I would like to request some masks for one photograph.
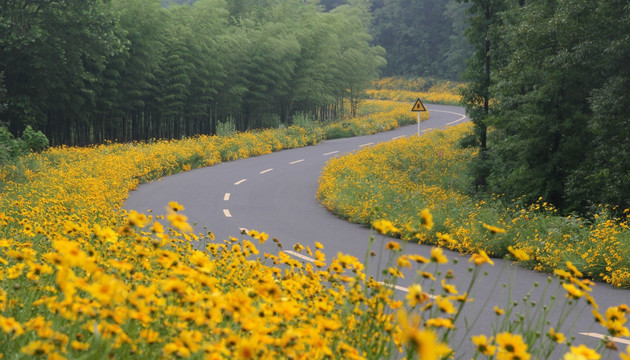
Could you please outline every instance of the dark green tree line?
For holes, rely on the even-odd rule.
[[[479,61],[484,53],[484,47],[477,47],[468,67],[470,85],[466,99],[469,112],[476,125],[489,126],[495,131],[488,133],[486,157],[480,156],[482,175],[487,175],[489,190],[505,194],[509,198],[520,198],[528,202],[541,197],[566,212],[586,212],[601,203],[630,207],[630,165],[627,154],[630,143],[629,114],[630,108],[628,58],[630,46],[627,36],[630,24],[630,8],[626,1],[608,0],[517,0],[493,0],[501,10],[493,14],[489,32],[480,31],[476,24],[487,20],[487,12],[472,13],[469,31],[472,39],[479,41],[498,39],[493,49],[491,41],[488,53],[491,59],[497,59],[490,68]],[[493,2],[489,0],[475,0],[472,8]],[[494,32],[502,35],[498,38],[486,35]],[[487,111],[481,107],[485,102]]]
[[[383,72],[387,76],[401,76],[432,77],[459,80],[464,67],[464,62],[472,53],[471,47],[465,40],[464,33],[466,17],[464,10],[469,6],[453,0],[374,0],[372,5],[374,16],[372,30],[376,43],[384,47],[387,52],[386,58],[388,63]]]
[[[384,64],[382,49],[374,46],[369,33],[369,13],[360,10],[368,5],[342,6],[326,13],[318,1],[247,1],[201,0],[165,6],[158,0],[90,0],[77,2],[66,0],[18,0],[0,3],[0,72],[4,76],[0,122],[17,135],[28,125],[44,132],[54,144],[82,145],[110,140],[125,141],[158,138],[177,138],[198,134],[213,134],[219,121],[233,120],[239,130],[289,123],[294,112],[310,113],[322,118],[336,117],[346,99],[353,101]]]

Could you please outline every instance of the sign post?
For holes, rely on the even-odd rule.
[[[411,110],[411,111],[416,112],[418,113],[417,118],[418,134],[418,138],[420,135],[420,123],[421,119],[420,112],[427,111],[426,107],[423,104],[420,99],[421,98],[418,98],[415,103]]]

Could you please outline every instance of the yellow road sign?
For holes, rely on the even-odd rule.
[[[411,110],[412,111],[427,111],[427,110],[421,101],[419,97]]]

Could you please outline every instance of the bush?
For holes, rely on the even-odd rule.
[[[236,134],[236,126],[233,116],[232,118],[231,116],[227,118],[225,122],[218,122],[217,124],[216,131],[216,135],[221,136],[230,136]]]
[[[32,126],[27,126],[22,135],[22,139],[25,146],[29,149],[34,152],[40,152],[49,147],[49,141],[45,135],[40,131],[35,132],[31,127]]]
[[[292,120],[293,125],[299,126],[306,129],[313,127],[314,119],[314,117],[310,114],[302,112],[298,112],[293,115]]]
[[[40,152],[49,146],[49,141],[44,134],[40,131],[35,132],[30,126],[27,126],[21,138],[15,138],[13,134],[5,127],[1,125],[0,130],[0,163],[4,163],[10,159],[27,154],[32,151],[36,152]]]

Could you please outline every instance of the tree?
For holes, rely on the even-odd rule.
[[[362,93],[369,84],[369,80],[376,78],[381,67],[386,66],[385,51],[381,46],[371,46],[372,38],[367,31],[369,20],[366,7],[345,5],[336,8],[331,13],[336,25],[336,32],[339,39],[340,48],[336,56],[337,62],[337,79],[339,83],[337,88],[342,97],[348,98],[351,104],[350,115],[354,117],[358,101]]]
[[[89,122],[83,114],[93,110],[95,105],[95,95],[99,87],[100,74],[110,56],[123,50],[117,32],[117,23],[107,4],[99,0],[92,0],[79,2],[36,0],[31,1],[20,0],[0,3],[0,48],[4,49],[0,55],[0,71],[6,75],[7,105],[4,117],[13,133],[19,133],[27,124],[36,129],[44,129],[54,143],[70,142],[73,137],[85,138]]]
[[[584,165],[591,152],[600,146],[590,141],[593,137],[589,129],[595,129],[592,119],[594,114],[589,102],[591,98],[597,103],[600,92],[592,89],[606,88],[599,63],[610,61],[608,55],[600,56],[602,40],[597,38],[610,35],[598,29],[603,19],[599,13],[597,1],[546,0],[526,3],[516,12],[506,14],[510,21],[504,32],[511,51],[510,63],[498,75],[494,92],[500,111],[494,123],[496,130],[493,152],[495,167],[491,178],[494,189],[512,197],[526,195],[523,200],[530,201],[540,197],[565,211],[581,211],[577,205],[579,199],[570,199],[567,195],[568,179],[589,167]],[[588,173],[581,172],[581,181],[588,178]],[[600,138],[606,146],[610,145],[607,139]]]
[[[384,71],[384,75],[392,75],[423,76],[458,79],[461,73],[461,68],[457,63],[445,61],[450,54],[462,52],[461,57],[466,58],[470,55],[471,51],[462,33],[462,24],[464,17],[461,10],[467,7],[455,1],[431,0],[377,0],[372,6],[374,17],[372,32],[376,42],[387,50],[386,59],[388,63]],[[455,49],[451,46],[463,46]]]
[[[466,85],[462,93],[462,100],[465,105],[467,113],[474,125],[474,133],[475,143],[480,149],[479,156],[472,162],[472,168],[475,178],[475,185],[485,187],[490,171],[487,150],[487,140],[488,122],[494,109],[491,105],[491,100],[493,96],[491,92],[493,73],[501,68],[506,56],[502,53],[505,48],[502,40],[500,31],[502,23],[500,13],[507,9],[507,2],[503,0],[463,0],[471,3],[467,11],[469,18],[469,25],[465,33],[473,49],[473,54],[466,65],[466,69],[463,75]]]
[[[568,176],[566,187],[566,208],[582,211],[596,207],[600,203],[619,206],[619,213],[630,207],[630,126],[630,70],[627,65],[627,61],[630,57],[630,42],[627,36],[630,32],[630,9],[626,1],[620,0],[608,1],[596,1],[593,8],[587,8],[588,24],[592,24],[588,30],[581,33],[583,37],[581,43],[573,48],[572,56],[581,61],[589,61],[593,69],[589,77],[598,76],[600,80],[590,93],[588,99],[591,117],[587,127],[588,132],[586,142],[588,146],[584,160],[577,165],[577,169]]]

